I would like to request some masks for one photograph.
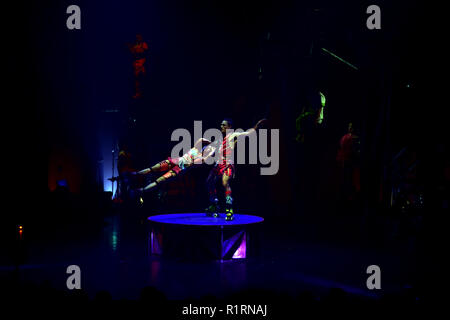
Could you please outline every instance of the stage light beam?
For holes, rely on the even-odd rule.
[[[358,70],[358,68],[345,60],[336,55],[328,50],[324,48],[320,48],[323,49],[321,50],[329,54],[333,57],[344,63],[349,66],[355,70]]]

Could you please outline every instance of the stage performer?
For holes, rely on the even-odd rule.
[[[115,195],[114,200],[119,203],[130,203],[134,198],[133,187],[134,189],[135,180],[133,177],[133,173],[135,170],[133,167],[132,155],[128,148],[128,144],[123,141],[119,141],[119,150],[117,166],[118,176],[109,178],[107,179],[113,182],[117,181],[117,191]]]
[[[208,139],[200,138],[190,150],[181,157],[177,158],[169,158],[158,163],[150,168],[147,168],[134,173],[140,175],[145,175],[154,172],[163,172],[167,171],[165,174],[143,188],[139,188],[138,191],[141,192],[148,191],[154,188],[159,184],[173,177],[177,176],[181,172],[191,167],[195,164],[201,164],[214,154],[215,148]]]
[[[305,134],[307,137],[313,127],[318,127],[323,124],[324,116],[324,109],[326,104],[326,100],[325,95],[321,92],[319,92],[320,98],[320,105],[319,109],[315,108],[315,104],[307,107],[303,107],[301,114],[296,118],[296,128],[297,132],[296,141],[304,144],[305,138]]]
[[[227,130],[232,129],[233,123],[231,119],[227,118],[221,122],[220,129],[224,138],[218,150],[219,154],[218,159],[208,175],[207,183],[210,205],[206,210],[208,216],[218,217],[219,201],[217,197],[217,182],[220,180],[225,192],[225,204],[226,220],[229,221],[233,220],[233,212],[232,203],[233,205],[232,190],[230,184],[231,180],[234,178],[235,168],[232,156],[238,137],[252,134],[267,120],[265,119],[261,120],[252,128],[244,132],[237,132],[227,133]]]
[[[144,75],[145,77],[146,71],[146,66],[145,68],[146,60],[146,52],[148,48],[147,42],[143,41],[142,35],[138,34],[136,36],[136,40],[134,44],[128,44],[129,49],[133,55],[134,58],[133,63],[133,71],[135,83],[135,92],[133,96],[134,99],[139,99],[142,95],[142,79]]]
[[[360,189],[359,182],[359,169],[358,165],[359,153],[359,137],[354,132],[353,122],[348,124],[348,132],[340,139],[339,148],[336,159],[341,170],[341,197],[345,200],[351,200]]]

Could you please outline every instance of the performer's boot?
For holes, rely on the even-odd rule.
[[[206,213],[207,216],[212,217],[217,217],[220,215],[218,214],[219,210],[218,200],[217,198],[213,200],[210,206],[205,209]]]
[[[230,207],[231,208],[226,208],[226,216],[225,220],[228,221],[230,221],[234,219],[233,209]]]
[[[230,195],[226,196],[226,206],[225,213],[226,211],[226,216],[225,220],[228,221],[229,221],[233,220],[234,216],[232,205],[233,200]]]

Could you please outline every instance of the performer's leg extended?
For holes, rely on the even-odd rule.
[[[232,176],[231,170],[226,169],[222,177],[222,184],[225,190],[226,213],[226,220],[232,220],[233,218],[233,210],[232,205],[233,203],[232,192],[231,188],[230,183]]]
[[[159,184],[171,178],[176,176],[178,174],[176,170],[170,170],[153,182],[148,185],[144,188],[143,187],[143,191],[147,191],[150,190],[155,187]]]
[[[137,173],[140,174],[148,174],[152,172],[156,172],[167,171],[171,169],[176,165],[168,160],[164,160],[149,168],[147,168],[142,170]]]

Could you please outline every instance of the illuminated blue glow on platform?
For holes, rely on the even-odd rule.
[[[206,216],[206,213],[180,213],[176,214],[169,214],[157,215],[148,217],[148,221],[152,222],[168,224],[184,225],[201,226],[232,226],[253,224],[261,222],[265,220],[261,217],[250,215],[235,214],[233,221],[225,221],[225,214],[220,214],[218,218],[210,217]]]

